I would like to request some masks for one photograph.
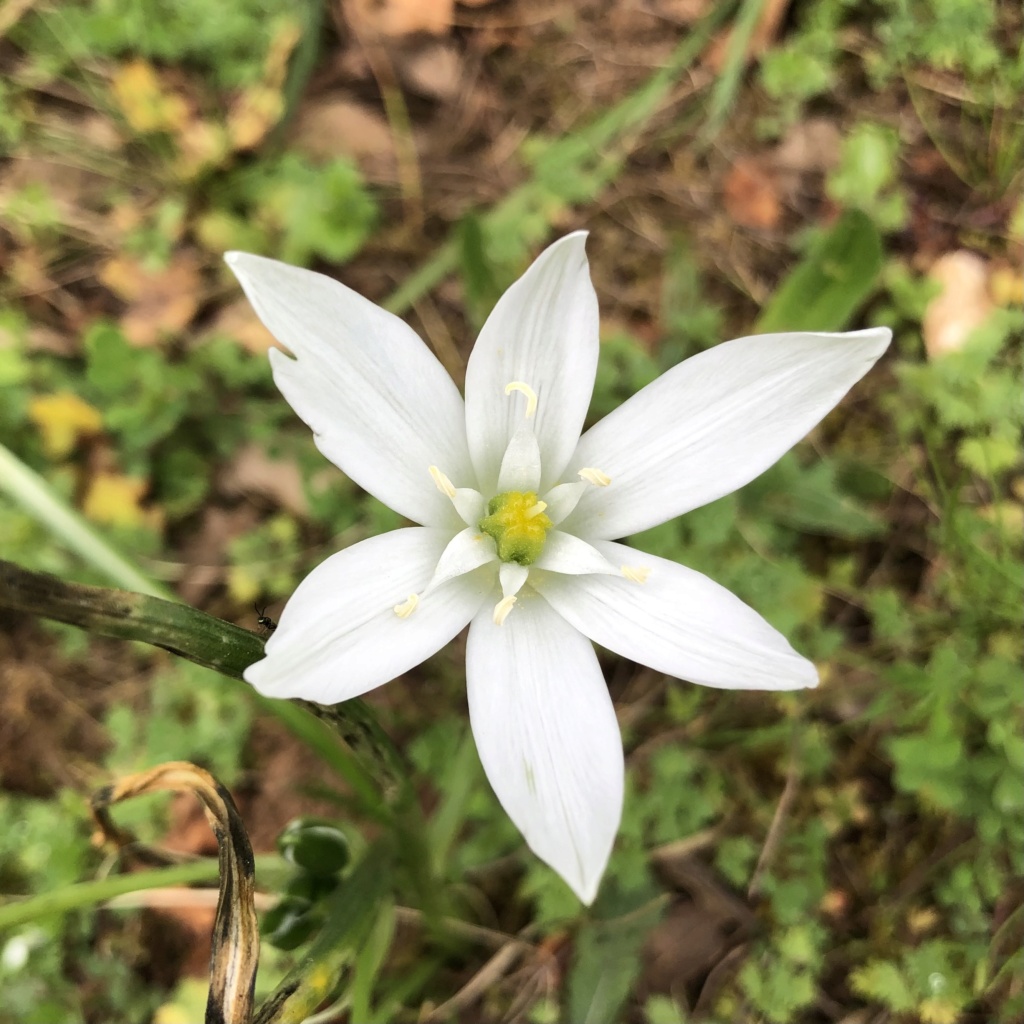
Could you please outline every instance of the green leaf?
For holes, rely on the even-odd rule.
[[[640,953],[646,937],[661,917],[665,904],[659,901],[642,906],[633,912],[613,920],[584,922],[577,936],[574,961],[570,972],[567,1019],[580,1024],[610,1024],[621,1019],[619,1011],[629,994],[640,969]]]
[[[805,257],[784,281],[758,320],[753,333],[808,330],[837,331],[845,328],[854,314],[874,289],[882,268],[881,240],[875,225],[867,215],[857,210],[849,210],[811,249]]]
[[[853,972],[850,979],[852,987],[857,993],[880,1002],[890,1009],[897,1012],[906,1012],[915,1008],[917,1001],[915,994],[898,966],[890,962],[875,960]]]
[[[838,483],[839,469],[833,460],[823,459],[807,467],[802,467],[796,457],[789,454],[741,493],[745,506],[753,496],[755,501],[745,511],[758,517],[766,515],[779,523],[805,532],[856,540],[878,536],[884,530],[880,518],[869,509],[841,491]]]
[[[483,324],[487,314],[497,301],[502,291],[495,272],[495,267],[487,251],[482,223],[478,214],[468,213],[456,226],[454,236],[457,246],[459,267],[464,289],[465,302],[474,325],[479,328]]]
[[[671,997],[657,995],[649,998],[644,1005],[644,1016],[648,1024],[686,1024],[687,1019],[682,1008]]]
[[[966,798],[963,774],[960,769],[966,759],[963,744],[958,736],[948,734],[942,735],[933,730],[925,734],[896,737],[887,744],[896,767],[895,779],[897,787],[905,792],[916,793],[933,806],[951,810],[961,809]]]
[[[6,932],[26,923],[55,914],[65,914],[78,909],[90,907],[133,893],[149,889],[217,880],[220,865],[216,858],[205,858],[200,860],[158,869],[141,871],[75,883],[22,899],[7,899],[0,906],[0,928]],[[257,870],[277,871],[283,862],[277,855],[261,855],[256,858]],[[130,906],[129,902],[122,902],[121,906]]]

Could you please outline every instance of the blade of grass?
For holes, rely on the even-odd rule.
[[[476,748],[471,734],[467,729],[453,756],[447,765],[440,786],[443,795],[439,806],[430,819],[427,829],[427,841],[433,863],[433,874],[442,878],[444,862],[465,819],[466,805],[476,783],[478,775],[474,765],[477,759]]]
[[[751,40],[764,11],[767,0],[743,0],[730,37],[725,60],[711,95],[706,123],[699,134],[696,145],[699,152],[712,144],[719,132],[732,106],[740,86]]]
[[[367,1021],[380,1019],[379,1011],[375,1012],[372,1002],[374,988],[394,938],[396,923],[394,901],[388,898],[381,901],[377,916],[369,935],[357,953],[353,966],[352,979],[348,994],[349,1016],[352,1021]]]
[[[109,577],[111,581],[127,589],[173,601],[177,600],[171,591],[148,578],[127,560],[80,515],[66,504],[39,475],[27,466],[8,449],[0,443],[0,489],[56,535],[67,547],[91,566]]]
[[[0,904],[0,934],[48,916],[66,914],[74,911],[93,907],[125,894],[160,888],[194,883],[216,881],[219,871],[218,861],[213,858],[205,858],[196,861],[162,868],[152,869],[71,884],[56,890],[27,897],[8,898]],[[257,876],[286,877],[293,869],[277,854],[256,855],[255,861]]]

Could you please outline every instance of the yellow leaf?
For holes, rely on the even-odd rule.
[[[234,150],[243,150],[252,148],[258,144],[278,121],[284,111],[284,103],[282,95],[279,90],[263,85],[256,85],[245,90],[231,109],[228,120],[228,133]]]
[[[294,21],[286,20],[280,24],[273,36],[264,65],[264,78],[269,84],[279,87],[283,85],[286,77],[289,60],[296,46],[302,38],[302,29],[300,24]]]
[[[100,412],[73,393],[63,391],[52,394],[36,397],[29,404],[29,417],[40,431],[44,447],[50,457],[59,458],[68,454],[81,437],[98,433],[103,425]]]
[[[996,304],[1006,308],[1014,308],[1024,304],[1024,274],[1015,269],[1005,265],[995,270],[991,276],[990,285],[991,294]]]
[[[243,604],[247,604],[255,600],[260,594],[262,588],[260,583],[250,571],[244,566],[235,565],[229,568],[227,576],[228,591],[234,600]]]
[[[128,257],[116,256],[105,262],[100,273],[100,280],[128,305],[120,324],[129,342],[138,346],[152,346],[166,336],[174,336],[189,324],[199,306],[202,284],[199,259],[189,249],[175,251],[167,267],[150,268]]]
[[[960,1019],[960,1007],[947,999],[937,996],[933,996],[923,1001],[918,1008],[918,1012],[923,1024],[956,1024]]]
[[[148,486],[145,480],[130,478],[116,473],[100,472],[92,478],[83,502],[83,511],[88,518],[100,524],[118,526],[132,526],[143,525],[149,518],[139,503]]]
[[[130,126],[141,133],[159,132],[177,132],[183,128],[189,117],[188,104],[180,95],[165,91],[153,67],[143,60],[135,60],[119,69],[113,77],[113,90],[115,99]]]
[[[175,173],[180,180],[191,180],[209,168],[218,166],[223,162],[229,151],[228,136],[223,126],[197,118],[183,127],[177,138],[179,156],[174,165]]]

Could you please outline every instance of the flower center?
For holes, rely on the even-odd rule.
[[[548,532],[553,525],[551,519],[543,513],[547,506],[545,502],[539,501],[534,491],[507,491],[494,496],[487,505],[487,513],[478,524],[479,530],[493,538],[496,544],[498,557],[503,561],[529,567],[540,556]]]

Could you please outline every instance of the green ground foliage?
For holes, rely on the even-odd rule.
[[[410,318],[458,379],[473,336],[497,296],[548,238],[585,225],[604,321],[593,420],[688,355],[752,330],[894,328],[893,349],[814,435],[741,491],[631,541],[708,574],[760,611],[822,669],[818,690],[785,694],[706,691],[601,654],[623,727],[628,769],[624,820],[598,902],[587,912],[555,874],[529,854],[486,784],[468,729],[458,645],[374,697],[378,718],[412,764],[412,783],[398,795],[367,784],[327,727],[283,723],[241,683],[151,650],[0,612],[0,1023],[196,1021],[206,997],[202,971],[186,955],[203,937],[153,910],[102,907],[121,875],[117,858],[90,840],[89,793],[112,779],[174,759],[201,764],[234,790],[262,864],[257,882],[280,906],[265,918],[259,993],[269,993],[312,947],[337,982],[318,998],[352,1021],[692,1022],[1006,1024],[1024,1019],[1024,714],[1022,710],[1022,249],[1024,242],[1021,10],[995,0],[834,0],[716,5],[719,25],[692,22],[689,5],[508,2],[462,7],[439,35],[376,36],[345,4],[275,0],[0,3],[0,443],[143,574],[195,606],[257,630],[254,602],[276,614],[301,578],[330,552],[401,523],[328,464],[273,385],[262,336],[220,258],[237,247],[327,271]],[[83,583],[119,582],[22,499],[11,479],[0,479],[0,558]],[[945,352],[935,345],[936,263],[965,249],[985,271],[982,294],[963,292],[955,309],[973,316]],[[151,799],[116,815],[150,844],[173,840],[207,856],[179,805]],[[458,84],[449,91],[423,56],[440,47]],[[274,842],[291,818],[313,814],[280,848]],[[330,121],[342,98],[363,120]],[[479,993],[462,989],[487,964],[491,974]],[[784,7],[781,22],[761,34],[764,15]],[[706,33],[721,55],[704,63]]]

